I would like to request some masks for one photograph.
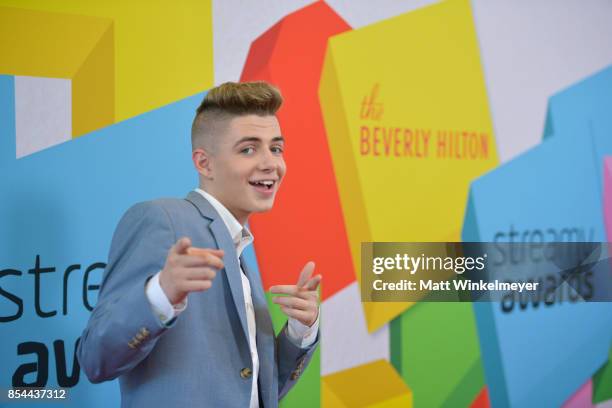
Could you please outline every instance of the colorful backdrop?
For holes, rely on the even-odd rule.
[[[302,265],[311,258],[324,278],[321,293],[321,345],[298,385],[282,400],[282,407],[411,407],[612,407],[612,303],[534,302],[518,305],[508,312],[495,303],[361,303],[359,294],[360,244],[365,241],[495,241],[504,242],[607,241],[612,234],[612,25],[612,4],[608,0],[515,2],[510,0],[310,1],[89,1],[0,0],[0,387],[69,387],[67,406],[107,407],[120,405],[117,381],[94,385],[81,373],[74,347],[95,303],[114,227],[125,210],[134,203],[163,196],[182,197],[198,183],[190,161],[190,126],[196,108],[208,88],[226,81],[266,80],[280,87],[286,100],[278,115],[287,143],[288,174],[272,212],[254,216],[249,224],[256,238],[246,257],[263,277],[265,287],[293,280]],[[270,303],[276,329],[284,323],[282,312]]]

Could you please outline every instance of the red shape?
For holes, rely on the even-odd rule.
[[[490,408],[490,403],[488,393],[488,389],[485,385],[481,390],[476,398],[472,403],[469,408]]]
[[[260,270],[265,288],[277,284],[290,284],[296,282],[300,271],[307,261],[314,260],[317,266],[315,272],[322,274],[322,298],[325,299],[356,280],[337,186],[318,96],[319,83],[329,37],[352,28],[324,2],[317,2],[286,16],[252,43],[240,81],[265,80],[279,87],[284,97],[284,104],[277,114],[286,142],[285,158],[288,170],[272,211],[252,217],[250,224],[256,238],[254,242]]]

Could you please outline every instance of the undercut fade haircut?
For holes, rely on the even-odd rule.
[[[207,94],[198,108],[192,125],[191,134],[192,149],[203,148],[214,154],[216,141],[225,131],[230,120],[235,117],[253,114],[260,116],[275,115],[284,101],[278,88],[266,82],[259,81],[257,82],[245,82],[241,83],[227,82],[211,89]]]

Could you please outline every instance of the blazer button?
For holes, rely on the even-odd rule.
[[[243,368],[242,370],[241,368],[240,374],[241,378],[246,379],[250,378],[252,375],[252,370],[249,368]]]

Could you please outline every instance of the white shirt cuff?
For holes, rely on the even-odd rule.
[[[303,324],[296,319],[292,318],[288,318],[288,325],[287,332],[289,340],[295,345],[301,348],[306,348],[310,346],[315,342],[319,328],[320,306],[316,321],[310,327]]]
[[[145,290],[146,296],[155,315],[164,326],[179,314],[187,308],[187,297],[184,302],[174,305],[172,305],[163,291],[160,284],[159,279],[160,272],[159,272],[151,278],[146,284]]]

